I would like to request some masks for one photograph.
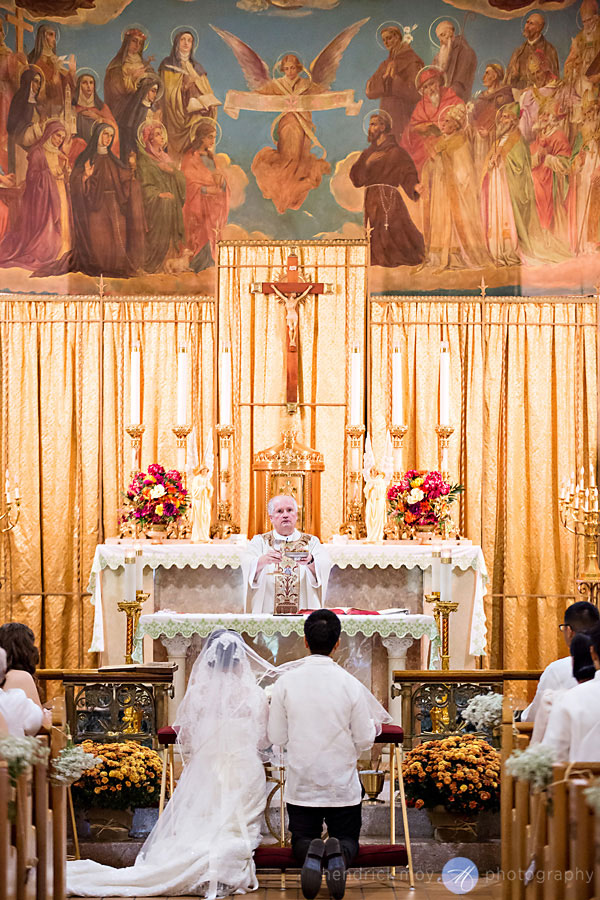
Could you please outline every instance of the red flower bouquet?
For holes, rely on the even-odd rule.
[[[182,482],[182,477],[179,471],[175,470],[166,471],[160,464],[153,464],[148,467],[147,473],[138,472],[133,479],[126,493],[126,507],[123,518],[123,522],[133,528],[136,533],[153,527],[171,524],[184,515],[189,506],[188,493]]]
[[[450,507],[463,489],[460,484],[452,484],[444,480],[440,472],[434,471],[409,470],[403,476],[400,482],[392,485],[388,490],[387,494],[390,510],[390,516],[400,524],[400,531],[413,535],[416,530],[428,530],[441,533],[448,532],[453,526]]]

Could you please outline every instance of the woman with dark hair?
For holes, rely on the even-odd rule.
[[[9,622],[0,626],[0,647],[6,651],[7,657],[7,667],[4,684],[1,686],[6,690],[20,688],[32,700],[41,707],[35,675],[40,658],[39,651],[35,643],[35,637],[31,628],[24,624],[15,622]]]
[[[151,75],[143,78],[135,92],[131,97],[118,121],[120,132],[120,158],[124,163],[132,152],[137,152],[139,134],[143,125],[161,121],[162,116],[159,107],[158,100],[162,87],[162,82],[157,76]]]
[[[19,226],[8,233],[0,245],[0,267],[19,267],[35,271],[62,258],[71,249],[71,217],[68,176],[69,170],[67,157],[63,150],[66,134],[65,126],[61,121],[53,120],[47,123],[42,136],[30,149]]]
[[[164,85],[164,94],[162,102],[165,123],[169,139],[169,149],[172,156],[180,158],[190,146],[195,123],[202,116],[216,118],[217,107],[206,71],[194,57],[195,39],[191,31],[181,29],[174,35],[171,53],[163,59],[159,67],[159,73]]]
[[[43,132],[45,116],[45,111],[41,102],[42,90],[44,86],[44,78],[40,69],[36,66],[29,66],[22,74],[19,87],[11,101],[7,119],[8,151],[8,171],[17,175],[17,183],[21,183],[24,179],[27,168],[27,152],[32,145],[41,138]]]
[[[595,669],[591,654],[591,640],[587,632],[576,632],[570,641],[569,648],[573,676],[578,685],[595,678]],[[546,740],[550,724],[553,720],[553,711],[562,705],[565,698],[573,688],[568,689],[546,690],[542,696],[539,709],[535,716],[531,744],[540,742],[546,744],[551,741],[552,737]]]
[[[100,121],[94,128],[89,144],[76,161],[71,177],[71,189],[74,225],[73,250],[54,265],[37,271],[36,275],[48,275],[63,274],[69,271],[80,271],[86,274],[116,277],[126,277],[136,274],[143,263],[144,221],[140,186],[136,177],[136,157],[131,153],[127,166],[111,152],[116,128]]]

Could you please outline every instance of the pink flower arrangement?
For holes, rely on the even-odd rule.
[[[394,484],[388,489],[387,496],[390,508],[390,515],[398,521],[401,527],[413,534],[417,527],[430,526],[432,531],[441,531],[451,526],[450,505],[456,500],[458,495],[463,489],[461,485],[446,482],[439,471],[408,470],[402,477],[399,483]]]
[[[148,473],[138,472],[133,479],[126,493],[126,508],[124,512],[123,521],[132,526],[138,531],[153,526],[170,524],[185,514],[189,504],[186,488],[183,486],[181,473],[176,470],[166,471],[160,464],[148,465]]]

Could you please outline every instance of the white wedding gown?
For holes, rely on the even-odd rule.
[[[261,823],[266,801],[266,785],[264,769],[257,748],[258,724],[255,717],[231,718],[225,716],[214,726],[218,733],[213,733],[198,752],[193,751],[190,760],[185,767],[171,799],[132,867],[118,869],[87,860],[67,862],[67,892],[71,895],[132,897],[136,896],[195,895],[212,898],[251,891],[258,887],[252,853],[261,840]],[[261,710],[260,734],[265,735],[268,707],[264,692],[256,686]]]

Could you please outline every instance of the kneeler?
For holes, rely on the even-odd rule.
[[[157,734],[158,743],[162,751],[163,762],[162,769],[159,808],[159,816],[162,814],[165,804],[167,780],[167,772],[169,776],[169,796],[172,795],[174,788],[174,746],[177,740],[178,731],[170,726],[158,729]]]
[[[402,746],[404,738],[403,728],[392,724],[383,724],[381,733],[375,738],[375,744],[387,745],[389,752],[390,817],[390,842],[393,847],[396,842],[395,834],[396,830],[395,788],[396,772],[398,779],[401,810],[402,814],[405,846],[407,862],[402,864],[408,866],[410,887],[414,888],[414,875],[410,837],[408,824],[407,809],[402,768]],[[392,876],[396,871],[392,869]]]

